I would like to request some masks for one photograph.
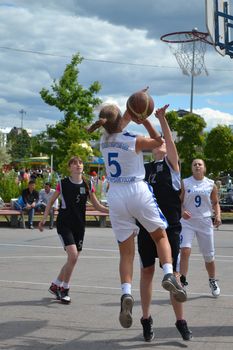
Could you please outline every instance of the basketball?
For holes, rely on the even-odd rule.
[[[131,117],[135,118],[140,121],[144,120],[152,114],[154,110],[154,102],[152,97],[145,91],[139,91],[135,93],[134,93],[128,98],[126,106],[128,112],[131,116]]]

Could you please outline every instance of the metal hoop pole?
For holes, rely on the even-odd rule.
[[[192,113],[193,109],[193,98],[194,82],[194,71],[195,55],[195,41],[193,41],[193,45],[192,60],[191,78],[191,88],[190,105],[190,113]]]

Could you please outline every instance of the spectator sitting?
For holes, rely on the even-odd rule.
[[[39,201],[36,206],[36,210],[43,211],[44,211],[53,194],[55,191],[55,190],[51,188],[51,184],[50,182],[46,182],[44,186],[44,189],[40,190],[39,195]],[[56,199],[49,213],[50,217],[50,224],[49,228],[52,229],[53,229],[54,221],[54,213],[55,209],[58,209],[58,199]]]
[[[15,209],[26,210],[28,213],[28,227],[29,229],[33,229],[33,220],[35,209],[36,203],[37,203],[39,199],[39,195],[38,191],[35,190],[35,182],[34,180],[30,180],[28,184],[28,188],[27,188],[22,191],[22,195],[19,198],[14,204]]]

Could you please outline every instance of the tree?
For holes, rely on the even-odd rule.
[[[212,129],[208,134],[206,138],[206,142],[204,150],[208,169],[211,172],[216,176],[222,171],[230,172],[233,168],[233,134],[229,126],[223,125],[219,125]]]
[[[9,153],[11,156],[13,161],[17,159],[21,159],[30,157],[31,148],[31,144],[30,137],[25,129],[21,129],[13,128],[8,135],[7,140],[7,146],[9,149]]]
[[[64,168],[64,161],[72,149],[74,152],[73,144],[79,144],[85,141],[89,144],[90,140],[93,139],[93,135],[88,134],[86,130],[94,118],[94,108],[102,102],[100,99],[94,96],[101,90],[101,85],[96,81],[92,83],[88,89],[83,88],[81,84],[78,83],[78,77],[79,73],[78,66],[83,60],[79,54],[77,54],[72,57],[71,63],[67,65],[62,76],[58,81],[54,80],[50,91],[44,88],[40,92],[41,96],[45,103],[54,106],[64,113],[64,119],[57,122],[55,126],[47,126],[47,138],[56,140],[56,143],[49,154],[53,151],[55,168],[59,164],[61,164],[61,168]],[[90,154],[89,150],[87,148],[83,155],[83,160],[87,160]],[[98,137],[95,133],[94,138]]]
[[[1,169],[4,164],[9,164],[11,161],[11,157],[6,148],[7,147],[0,147],[0,167]]]
[[[197,115],[191,113],[179,118],[177,125],[177,135],[178,137],[177,148],[182,164],[181,169],[183,178],[189,175],[191,170],[191,163],[194,158],[204,158],[203,150],[204,140],[204,136],[203,129],[207,126],[203,118]]]
[[[175,131],[177,130],[177,126],[179,121],[179,117],[177,112],[175,111],[170,111],[166,113],[166,118],[168,122],[169,126],[171,130],[171,131]]]

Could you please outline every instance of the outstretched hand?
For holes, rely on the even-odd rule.
[[[155,112],[155,116],[159,119],[160,118],[164,118],[165,116],[166,110],[169,106],[169,104],[164,105],[162,108],[158,108]]]

